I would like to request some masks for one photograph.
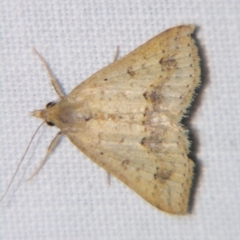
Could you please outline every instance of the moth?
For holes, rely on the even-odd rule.
[[[44,119],[45,122],[60,129],[59,134],[50,146],[50,153],[60,135],[64,135],[81,151],[106,171],[119,179],[148,202],[162,211],[174,214],[185,214],[188,209],[189,194],[192,183],[194,163],[188,158],[189,150],[188,130],[181,124],[181,119],[185,116],[194,96],[195,90],[200,83],[200,71],[198,51],[193,38],[194,26],[188,25],[182,25],[170,29],[156,36],[127,55],[97,72],[73,89],[68,95],[64,96],[54,77],[50,74],[54,87],[60,97],[59,101],[48,103],[45,109],[33,111],[33,116]]]

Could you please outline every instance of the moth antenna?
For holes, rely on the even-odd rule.
[[[45,121],[41,123],[36,130],[31,138],[31,139],[21,159],[14,173],[8,186],[0,200],[1,201],[3,200],[9,189],[12,184],[15,177],[25,157],[27,152],[28,152],[29,148],[32,143],[32,142],[35,137],[37,133],[41,127],[45,122]]]
[[[50,68],[45,60],[35,48],[33,46],[33,49],[34,53],[38,56],[40,60],[43,64],[45,67],[50,78],[50,80],[56,92],[60,98],[63,98],[65,95],[62,90],[57,80],[52,72]]]
[[[47,150],[47,152],[44,158],[41,162],[40,164],[34,172],[27,180],[28,181],[30,181],[33,177],[37,175],[39,171],[40,171],[47,161],[49,155],[51,154],[58,143],[60,138],[61,138],[62,134],[61,130],[54,138],[50,144]]]

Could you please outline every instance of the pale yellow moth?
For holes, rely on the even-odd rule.
[[[127,55],[94,74],[71,91],[68,95],[64,96],[46,64],[46,66],[56,91],[60,97],[59,102],[47,104],[46,109],[34,111],[33,115],[42,119],[50,125],[54,125],[61,130],[49,148],[48,155],[56,144],[57,140],[61,134],[66,135],[74,145],[78,148],[87,156],[108,172],[118,178],[147,201],[156,207],[169,213],[178,214],[185,214],[188,209],[189,194],[192,182],[194,163],[188,158],[189,146],[187,131],[180,122],[191,103],[196,88],[200,82],[200,72],[198,50],[191,35],[194,30],[194,26],[185,25],[172,28],[156,36]],[[47,155],[36,174],[46,160]]]

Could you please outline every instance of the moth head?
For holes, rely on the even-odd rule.
[[[37,110],[36,110],[32,112],[31,111],[32,116],[39,118],[44,119],[46,123],[50,126],[55,126],[54,119],[53,115],[56,110],[51,108],[57,104],[54,102],[50,102],[46,105],[45,109]]]
[[[69,102],[68,98],[64,98],[59,101],[55,103],[51,102],[46,105],[45,109],[37,110],[33,111],[32,114],[35,117],[43,119],[49,126],[55,126],[63,131],[66,129],[73,128],[82,128],[87,122],[93,118],[93,115],[90,108],[89,109],[88,103],[87,101],[83,101],[75,103]]]

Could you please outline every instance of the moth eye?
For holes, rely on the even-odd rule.
[[[46,108],[49,108],[55,105],[57,103],[53,102],[49,102],[46,106]]]
[[[51,122],[45,122],[50,126],[54,126],[55,124]]]

